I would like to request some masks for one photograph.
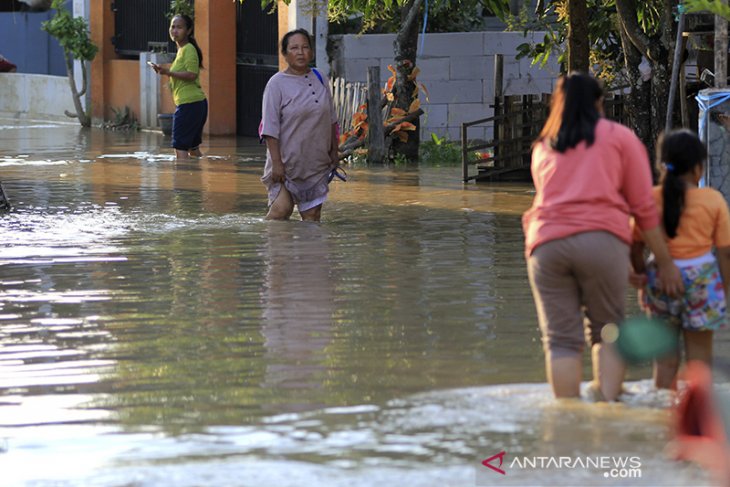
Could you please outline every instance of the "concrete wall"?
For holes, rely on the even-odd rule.
[[[426,88],[430,96],[427,102],[421,93],[421,104],[426,113],[421,120],[421,137],[429,137],[432,132],[453,140],[460,140],[460,123],[493,116],[494,80],[494,54],[504,54],[504,71],[503,86],[505,95],[550,93],[560,70],[554,60],[544,68],[532,66],[529,59],[516,60],[516,47],[522,43],[542,40],[544,33],[538,32],[525,36],[519,32],[471,32],[463,33],[426,34],[422,52],[417,61],[420,72],[418,79]],[[393,63],[395,34],[372,34],[368,35],[346,35],[330,36],[333,76],[343,77],[349,81],[366,81],[368,66],[378,65],[381,69],[381,77],[384,84],[390,74],[386,67]],[[492,129],[490,125],[471,127],[468,134],[470,139],[492,139]]]
[[[63,51],[57,40],[41,30],[41,23],[50,19],[56,11],[46,12],[0,12],[0,53],[16,65],[18,73],[45,74],[61,76],[66,74],[66,67]]]
[[[22,119],[32,119],[66,121],[73,121],[77,120],[65,116],[64,111],[76,113],[67,76],[57,76],[16,73],[0,73],[0,116]]]

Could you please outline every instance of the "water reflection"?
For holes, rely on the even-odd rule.
[[[266,230],[266,243],[262,250],[266,271],[262,293],[262,333],[265,339],[267,371],[263,387],[275,389],[308,389],[321,387],[326,380],[325,372],[327,368],[325,349],[332,341],[335,309],[334,287],[337,277],[333,272],[331,255],[332,250],[328,227],[314,223],[280,222],[268,222]],[[318,405],[309,403],[301,404],[293,403],[286,406],[286,411],[309,410]]]

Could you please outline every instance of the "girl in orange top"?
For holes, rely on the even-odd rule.
[[[658,143],[658,161],[662,163],[663,174],[661,184],[653,189],[654,198],[661,214],[665,236],[670,253],[682,275],[685,292],[676,299],[668,297],[657,288],[656,272],[651,257],[648,263],[644,261],[643,242],[637,234],[632,249],[632,263],[636,272],[645,275],[643,288],[640,292],[640,301],[649,316],[665,321],[677,335],[682,330],[687,360],[700,360],[711,366],[713,331],[725,326],[727,321],[726,296],[730,279],[730,213],[723,195],[715,189],[698,187],[707,153],[704,145],[695,134],[688,130],[677,130],[660,137]],[[661,388],[673,387],[679,364],[679,353],[655,361],[654,376],[656,387]],[[711,250],[716,248],[716,256]]]

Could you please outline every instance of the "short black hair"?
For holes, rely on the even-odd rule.
[[[313,48],[313,39],[311,35],[307,30],[302,28],[299,28],[288,32],[282,37],[281,42],[281,54],[286,55],[288,47],[289,39],[293,36],[299,34],[305,36],[310,44],[310,48]]]

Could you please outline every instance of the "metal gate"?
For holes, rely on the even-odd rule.
[[[137,59],[141,52],[153,51],[160,52],[176,52],[175,44],[169,39],[169,20],[167,16],[170,5],[169,0],[115,0],[111,6],[114,13],[115,23],[115,34],[112,39],[117,54],[123,57]]]
[[[278,19],[276,13],[270,14],[261,10],[260,1],[248,1],[237,4],[237,134],[247,136],[256,136],[261,116],[261,102],[265,86],[268,81],[278,70]]]

